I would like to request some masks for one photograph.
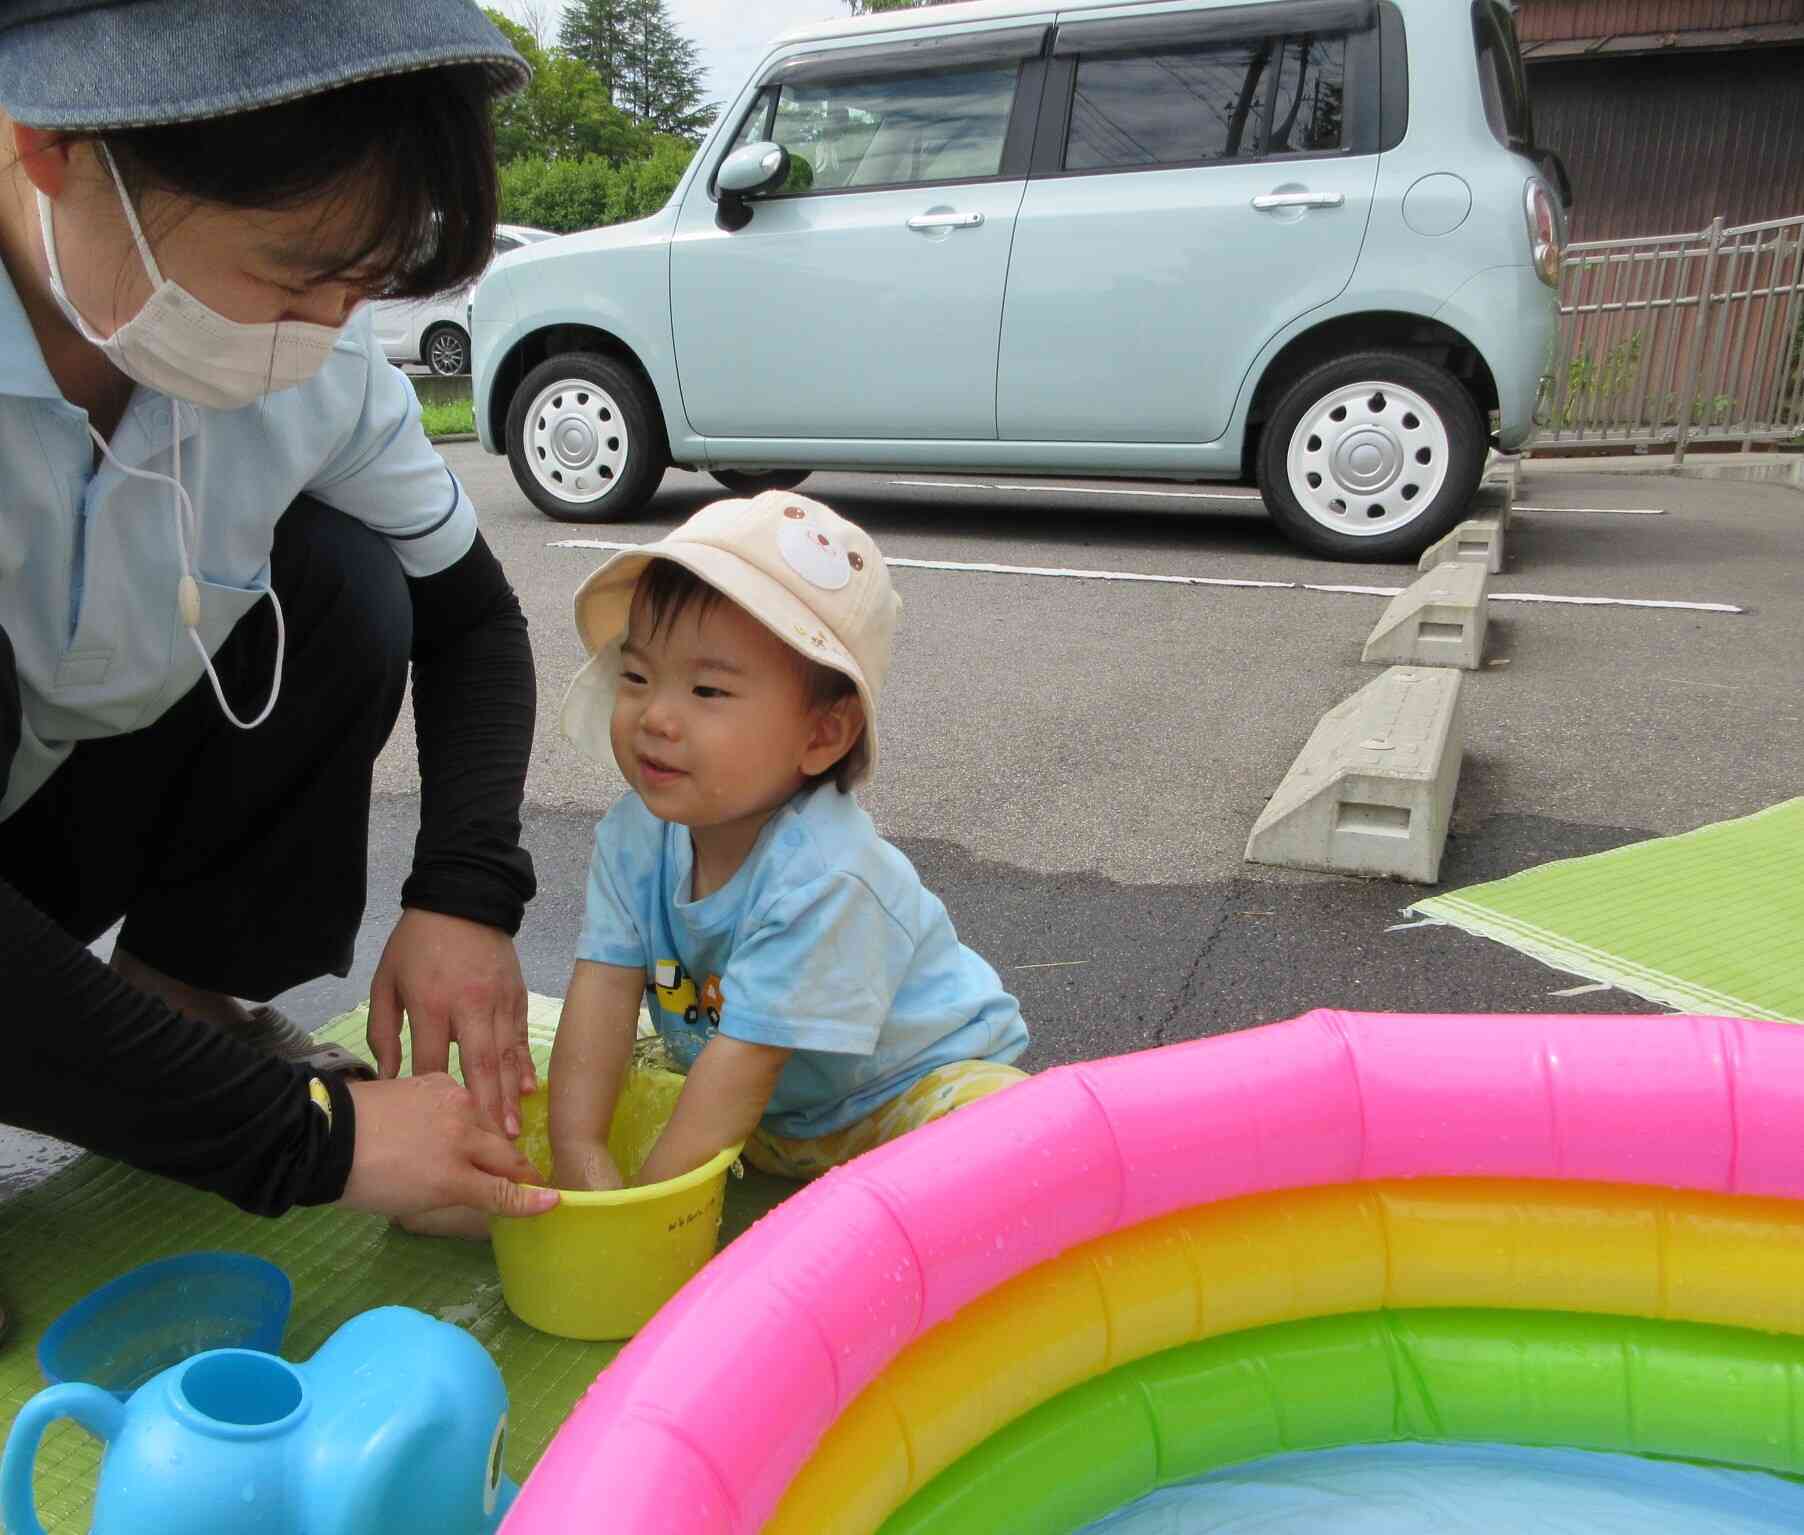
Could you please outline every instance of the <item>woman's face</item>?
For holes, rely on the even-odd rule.
[[[354,200],[334,199],[275,212],[224,208],[147,189],[136,194],[137,214],[160,272],[226,318],[250,324],[290,320],[339,327],[367,294],[367,286],[341,271],[361,232]],[[117,186],[93,145],[72,145],[64,185],[52,201],[57,252],[65,287],[76,307],[99,333],[110,335],[140,310],[153,287],[137,251]]]

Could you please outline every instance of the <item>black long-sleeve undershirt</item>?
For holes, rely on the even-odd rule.
[[[520,846],[520,812],[536,717],[536,681],[525,616],[499,564],[479,533],[470,552],[443,573],[407,581],[414,611],[413,695],[422,790],[421,819],[412,873],[402,889],[402,905],[468,918],[515,934],[536,888],[531,858]]]
[[[313,1098],[314,1074],[271,1057],[130,987],[77,940],[0,878],[0,994],[11,1025],[0,1065],[0,1122],[49,1134],[154,1173],[220,1194],[250,1212],[271,1215],[340,1198],[351,1166],[355,1132],[354,1105],[341,1081],[323,1077],[330,1113]],[[520,806],[535,714],[534,677],[525,619],[498,563],[479,535],[471,551],[448,571],[408,583],[414,610],[414,694],[422,778],[422,824],[403,904],[480,921],[514,933],[535,887],[530,857],[518,846]],[[0,627],[0,783],[9,772],[20,741],[21,705],[12,645]]]

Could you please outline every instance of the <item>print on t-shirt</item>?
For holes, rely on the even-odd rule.
[[[660,959],[655,966],[653,988],[660,1008],[667,1016],[662,1032],[678,1064],[685,1070],[691,1066],[705,1044],[718,1033],[724,1002],[720,976],[709,973],[698,989],[694,978],[679,959]]]

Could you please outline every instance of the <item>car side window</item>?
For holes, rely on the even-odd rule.
[[[1198,46],[1174,46],[1078,57],[1063,166],[1072,171],[1144,168],[1339,150],[1343,142],[1347,35],[1303,35],[1247,38]]]
[[[776,94],[772,88],[767,87],[760,92],[743,120],[728,149],[729,154],[751,144],[766,140],[769,136],[769,121],[772,95]]]
[[[1343,145],[1347,39],[1343,36],[1323,40],[1305,36],[1284,39],[1278,42],[1274,108],[1265,137],[1264,154],[1327,152],[1340,149]]]
[[[769,135],[791,153],[792,172],[783,193],[860,189],[985,178],[999,174],[1020,68],[1012,64],[786,83],[777,88]],[[759,118],[755,109],[739,137]]]

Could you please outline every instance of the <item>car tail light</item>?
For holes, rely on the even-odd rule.
[[[1532,264],[1541,280],[1550,286],[1558,287],[1563,255],[1563,236],[1560,219],[1552,193],[1542,181],[1532,178],[1525,185],[1524,207]]]

